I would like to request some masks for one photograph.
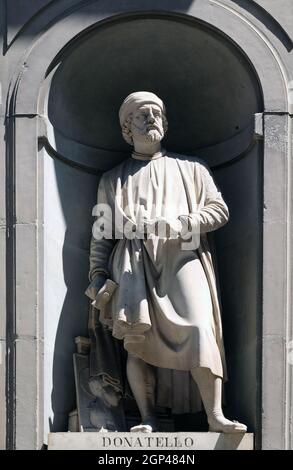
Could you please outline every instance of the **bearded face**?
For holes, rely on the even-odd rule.
[[[162,114],[160,107],[154,104],[145,104],[140,107],[133,113],[131,127],[132,139],[143,143],[151,143],[160,142],[164,136],[164,132]]]

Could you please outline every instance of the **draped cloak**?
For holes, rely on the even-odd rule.
[[[98,204],[107,204],[111,209],[112,228],[106,230],[102,239],[92,237],[90,260],[90,280],[94,282],[95,277],[102,273],[117,283],[118,287],[100,312],[99,321],[111,331],[114,338],[123,341],[124,349],[157,367],[157,404],[169,407],[176,413],[195,411],[201,408],[198,391],[188,371],[196,367],[207,367],[216,375],[226,380],[226,370],[220,309],[215,269],[207,234],[225,225],[229,217],[228,208],[205,163],[196,158],[163,151],[150,158],[133,153],[131,157],[102,176],[98,190]],[[143,208],[145,218],[152,220],[159,217],[174,221],[180,219],[195,233],[200,232],[199,243],[193,242],[183,249],[183,240],[179,233],[177,238],[160,237],[153,234],[147,238],[136,238],[135,232],[139,219],[139,211]],[[112,362],[112,369],[106,373],[119,381],[119,374]],[[133,238],[125,237],[122,232],[126,226],[134,231]]]

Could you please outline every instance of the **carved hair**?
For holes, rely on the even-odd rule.
[[[124,139],[129,145],[133,145],[132,133],[131,132],[131,127],[133,116],[132,112],[124,122],[122,126],[122,134]],[[167,132],[168,128],[168,122],[165,114],[163,112],[162,115],[162,122],[164,133],[164,134]]]

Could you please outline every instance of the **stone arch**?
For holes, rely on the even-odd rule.
[[[39,244],[42,236],[42,230],[37,221],[42,219],[42,209],[37,208],[36,194],[43,186],[43,178],[40,173],[40,164],[36,162],[36,135],[43,136],[45,131],[46,122],[43,118],[44,114],[44,93],[40,93],[40,88],[46,89],[47,83],[45,79],[47,70],[66,45],[84,32],[104,22],[112,21],[116,13],[121,19],[129,15],[138,16],[143,13],[155,12],[164,8],[151,1],[144,8],[133,1],[124,6],[123,2],[115,2],[115,11],[103,10],[105,6],[102,1],[97,4],[81,2],[80,8],[61,18],[56,18],[47,31],[41,34],[24,58],[11,84],[8,109],[9,123],[9,133],[12,140],[15,136],[15,164],[10,177],[16,178],[15,214],[17,222],[31,222],[35,224],[36,231],[39,235]],[[210,8],[185,1],[180,9],[176,6],[166,9],[166,14],[181,16],[187,15],[219,31],[242,51],[253,66],[261,86],[264,103],[263,111],[268,114],[283,113],[288,113],[287,77],[286,70],[276,49],[265,37],[259,28],[253,24],[232,8],[217,0],[212,0]],[[19,160],[18,154],[21,150],[21,144],[18,138],[26,128],[32,137],[29,143],[26,161],[28,165],[25,171]],[[20,180],[30,171],[34,178],[28,193],[28,188]],[[35,252],[35,245],[36,239],[34,234],[28,241],[28,247]],[[26,208],[29,197],[35,200],[35,207]],[[39,411],[37,426],[42,427],[42,410]],[[42,284],[36,273],[36,284],[41,291]],[[30,122],[22,122],[18,117],[31,117]],[[36,435],[28,437],[30,442],[34,441],[36,446]],[[270,116],[267,120],[267,130],[270,126]],[[36,315],[42,315],[42,305]],[[38,330],[36,335],[38,340],[42,333]],[[216,11],[216,15],[211,15],[211,9]],[[269,69],[270,77],[266,76]],[[270,87],[273,81],[274,88]],[[266,240],[270,240],[268,234]],[[40,324],[38,319],[38,329]]]

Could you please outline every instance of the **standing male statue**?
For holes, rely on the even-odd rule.
[[[228,209],[206,165],[198,159],[167,152],[160,145],[167,128],[166,110],[162,100],[153,93],[143,91],[130,94],[123,102],[119,114],[124,139],[134,147],[131,157],[102,176],[98,191],[98,223],[93,231],[90,258],[90,284],[87,293],[95,302],[100,311],[100,321],[112,330],[112,335],[121,340],[127,353],[127,378],[141,415],[141,424],[130,430],[149,432],[157,430],[155,407],[157,370],[170,370],[184,374],[196,382],[207,415],[210,431],[234,433],[247,431],[245,425],[225,418],[222,411],[222,382],[225,378],[225,363],[220,312],[214,268],[206,233],[217,230],[228,221]]]

